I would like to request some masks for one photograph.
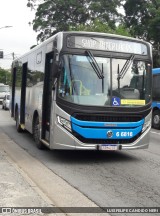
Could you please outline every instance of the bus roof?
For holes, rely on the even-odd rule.
[[[31,53],[34,52],[34,51],[39,49],[40,47],[53,41],[55,37],[61,34],[61,35],[64,34],[71,34],[69,35],[74,34],[80,35],[83,34],[81,35],[98,36],[104,36],[102,37],[109,36],[114,38],[125,39],[126,39],[134,41],[141,42],[146,44],[150,44],[148,42],[135,38],[121,35],[106,33],[99,32],[95,32],[79,31],[65,31],[63,32],[59,32],[52,36],[47,39],[39,44],[40,45],[35,46],[34,48],[29,50],[29,51],[25,53],[21,56],[14,60],[13,62],[15,62],[19,59],[20,59],[25,56],[26,56]]]
[[[152,74],[159,74],[160,72],[160,68],[153,68],[152,70]]]

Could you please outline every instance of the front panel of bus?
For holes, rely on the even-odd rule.
[[[63,47],[59,56],[59,74],[57,82],[56,101],[54,108],[55,112],[54,116],[56,120],[54,124],[53,141],[51,148],[86,149],[113,150],[147,148],[149,143],[149,132],[151,125],[151,85],[152,81],[150,47],[145,43],[129,39],[107,36],[90,34],[63,34]]]

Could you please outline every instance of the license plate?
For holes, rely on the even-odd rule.
[[[104,145],[100,145],[100,150],[110,151],[114,150],[118,150],[118,145],[114,144],[116,145],[112,144],[102,144]]]

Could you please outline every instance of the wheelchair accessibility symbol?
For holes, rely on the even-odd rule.
[[[116,97],[112,97],[112,106],[120,106],[120,98]]]

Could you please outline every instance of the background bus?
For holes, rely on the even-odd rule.
[[[38,148],[43,148],[44,144],[51,149],[110,150],[133,149],[147,148],[149,144],[149,133],[151,126],[151,105],[152,63],[152,52],[150,44],[137,39],[121,36],[109,34],[89,32],[59,32],[21,57],[13,61],[12,70],[12,86],[11,115],[16,121],[17,132],[26,130],[33,134],[34,139]],[[137,81],[140,76],[141,81],[137,86]]]
[[[156,68],[152,70],[153,76],[153,80],[152,97],[153,101],[152,102],[153,113],[152,116],[152,127],[156,129],[160,129],[160,68]]]

